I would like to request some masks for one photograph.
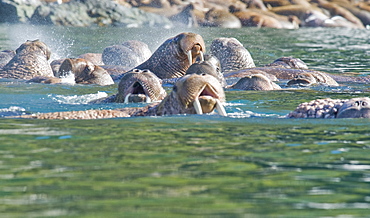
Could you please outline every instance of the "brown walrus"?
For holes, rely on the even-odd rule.
[[[71,72],[74,76],[76,83],[81,84],[95,84],[104,86],[109,85],[115,84],[113,80],[106,70],[99,66],[95,65],[89,61],[81,58],[67,58],[61,63],[58,73],[54,76],[59,77],[64,77],[68,76]]]
[[[144,102],[149,103],[158,101],[162,100],[167,94],[162,85],[162,80],[160,79],[154,74],[148,70],[144,70],[134,69],[124,74],[124,75],[118,85],[118,94],[102,99],[97,100],[89,103],[109,103],[114,102],[119,103]]]
[[[181,33],[176,36],[172,38],[167,39],[152,55],[149,59],[135,68],[143,70],[147,69],[149,70],[162,79],[169,78],[175,78],[183,76],[191,64],[193,64],[198,56],[203,56],[205,52],[206,47],[202,37],[196,33],[184,32],[186,33]],[[200,59],[204,60],[204,58]]]
[[[37,114],[19,116],[18,118],[52,119],[86,119],[109,118],[119,117],[142,116],[156,116],[182,114],[196,114],[211,113],[216,109],[219,114],[223,116],[227,116],[224,108],[222,104],[225,102],[225,96],[223,88],[216,78],[207,74],[203,75],[193,74],[186,75],[177,81],[170,94],[159,103],[154,103],[142,108],[126,108],[110,110],[96,110],[78,111],[60,112]]]
[[[37,76],[43,76],[52,77],[53,73],[50,64],[47,62],[50,58],[51,52],[48,46],[44,43],[38,40],[32,41],[28,40],[16,49],[16,54],[0,71],[0,78],[26,79],[31,79]]]
[[[249,52],[236,38],[230,38],[220,37],[222,38],[217,38],[212,41],[210,48],[210,53],[219,59],[221,65],[221,69],[224,74],[228,72],[237,70],[242,69],[255,67],[254,61]]]
[[[323,99],[318,99],[300,104],[294,111],[289,113],[286,117],[289,118],[370,118],[370,98],[366,97],[359,98],[354,98],[346,100],[340,99],[329,99],[331,98]]]
[[[202,26],[216,27],[225,28],[241,28],[242,24],[240,20],[226,9],[221,9],[211,8],[205,15],[205,22],[201,23]]]

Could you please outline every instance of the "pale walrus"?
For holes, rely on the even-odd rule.
[[[15,55],[15,51],[11,50],[4,50],[0,52],[0,69],[8,63]]]
[[[203,38],[199,35],[194,33],[187,32],[181,33],[176,36],[172,38],[167,39],[152,55],[149,59],[135,68],[143,70],[148,69],[162,79],[169,78],[175,78],[183,76],[191,64],[193,64],[198,56],[202,56],[201,60],[204,60],[203,55],[205,52],[205,44]]]
[[[252,57],[248,50],[235,38],[230,38],[220,37],[222,38],[217,38],[212,41],[210,48],[210,53],[219,59],[221,65],[221,69],[224,74],[228,72],[242,69],[255,67],[255,65]]]
[[[290,118],[370,118],[370,98],[366,97],[359,98],[354,98],[346,100],[340,99],[329,99],[331,98],[323,99],[318,99],[300,104],[293,112],[290,113],[285,117]]]
[[[282,88],[277,84],[272,81],[266,76],[262,74],[252,74],[244,77],[239,80],[239,81],[232,85],[227,87],[227,88],[231,89],[248,90],[252,90],[256,91],[259,90],[277,90]]]
[[[16,49],[16,54],[0,71],[0,78],[26,79],[31,79],[37,76],[45,76],[52,77],[53,73],[50,64],[47,62],[50,58],[51,52],[48,46],[44,43],[38,40],[32,41],[28,40]]]
[[[105,65],[115,65],[124,66],[130,68],[137,66],[145,61],[151,57],[152,53],[147,44],[143,42],[135,40],[130,40],[121,44],[109,46],[104,49],[102,55],[102,59]]]
[[[216,109],[219,114],[223,116],[227,116],[224,108],[222,104],[225,102],[225,95],[222,86],[216,78],[207,74],[203,75],[193,74],[186,75],[177,81],[170,94],[159,103],[154,103],[142,108],[126,108],[110,110],[96,110],[78,111],[60,112],[37,114],[19,116],[18,118],[52,119],[86,119],[109,118],[119,117],[142,116],[156,116],[182,114],[196,114],[211,113]]]

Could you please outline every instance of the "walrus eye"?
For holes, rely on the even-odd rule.
[[[362,106],[367,106],[367,102],[362,102]]]

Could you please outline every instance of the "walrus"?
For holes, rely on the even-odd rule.
[[[55,76],[60,78],[68,76],[71,72],[75,78],[75,82],[79,84],[95,84],[103,86],[115,84],[113,80],[106,70],[105,70],[99,66],[95,65],[88,61],[84,59],[80,58],[66,58],[61,64],[58,72]]]
[[[43,76],[52,77],[53,73],[50,65],[48,61],[50,58],[51,53],[50,49],[46,44],[39,40],[34,40],[32,41],[28,40],[16,49],[16,54],[0,71],[0,78],[26,79],[27,80],[37,76]]]
[[[86,53],[82,54],[78,56],[77,57],[77,58],[81,58],[86,60],[89,61],[95,65],[104,65],[103,61],[102,60],[102,54],[100,53]]]
[[[332,99],[328,98],[324,99],[318,99],[300,104],[294,111],[289,113],[286,117],[289,118],[370,118],[370,98],[366,97],[359,97],[361,98],[343,99]]]
[[[215,57],[211,55],[205,55],[204,61],[200,61],[196,62],[190,66],[186,72],[186,75],[191,74],[200,74],[198,75],[208,74],[213,76],[218,79],[222,86],[226,86],[226,81],[221,71],[221,65],[218,59]]]
[[[8,63],[15,55],[16,54],[14,50],[4,50],[0,52],[0,69]]]
[[[151,57],[152,53],[147,44],[143,42],[136,40],[130,40],[121,44],[109,46],[104,49],[102,55],[102,60],[105,65],[115,65],[124,66],[130,68],[137,66],[145,61]]]
[[[204,26],[212,27],[229,28],[241,28],[242,24],[240,20],[226,9],[221,9],[211,8],[205,15],[205,22],[204,22],[199,25]]]
[[[269,78],[262,74],[251,74],[240,79],[239,81],[232,85],[225,87],[229,89],[249,90],[259,91],[260,90],[278,90],[282,88],[277,84],[270,80]]]
[[[189,75],[186,75],[176,82],[170,94],[163,99],[160,103],[153,103],[141,108],[126,108],[110,110],[93,110],[79,111],[59,112],[36,114],[18,116],[17,118],[51,119],[87,119],[110,118],[122,117],[143,116],[157,116],[183,114],[197,114],[212,113],[216,109],[221,116],[228,116],[222,104],[225,102],[225,96],[223,88],[216,78],[207,74],[203,75],[193,74]]]
[[[252,57],[248,50],[235,38],[230,38],[220,37],[222,38],[217,38],[213,40],[210,46],[210,54],[213,55],[219,59],[221,65],[221,69],[224,74],[228,72],[237,70],[242,69],[255,67],[255,65]]]
[[[178,34],[177,36],[168,39],[161,45],[158,48],[151,56],[148,60],[134,68],[143,70],[148,69],[156,75],[161,79],[170,78],[175,78],[183,76],[191,64],[193,64],[198,56],[201,56],[201,60],[204,60],[203,55],[205,52],[206,47],[203,39],[200,35],[193,33],[187,32]]]
[[[335,3],[324,0],[314,0],[313,2],[317,3],[320,8],[323,8],[329,11],[332,16],[340,16],[344,18],[355,25],[357,28],[361,28],[361,29],[365,28],[361,20],[354,15],[348,10],[346,8],[342,7]]]
[[[124,74],[118,85],[118,93],[112,96],[102,99],[96,100],[89,103],[109,103],[113,102],[120,103],[132,103],[142,102],[149,103],[163,100],[163,99],[167,94],[162,85],[162,80],[158,78],[155,74],[148,70],[134,69]]]

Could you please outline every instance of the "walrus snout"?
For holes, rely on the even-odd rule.
[[[370,98],[365,97],[363,98],[355,98],[351,99],[343,104],[341,108],[339,110],[337,116],[337,118],[370,118]]]

